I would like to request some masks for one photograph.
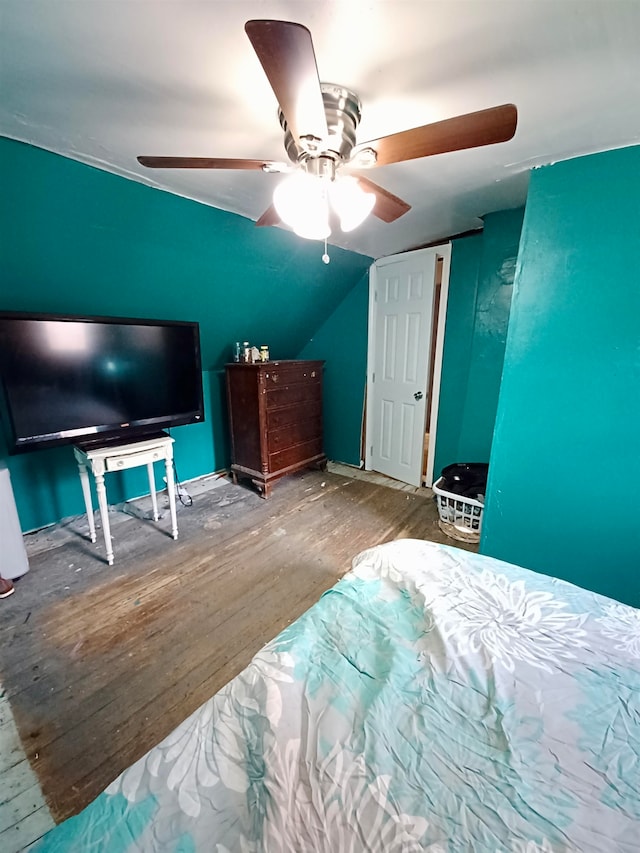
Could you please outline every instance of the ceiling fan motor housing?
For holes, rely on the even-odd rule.
[[[321,89],[327,125],[329,134],[327,139],[319,142],[313,137],[306,139],[304,133],[304,128],[301,128],[302,134],[299,145],[289,130],[285,116],[280,108],[278,115],[280,123],[285,133],[284,145],[290,160],[296,163],[322,156],[333,160],[337,165],[348,160],[356,141],[356,130],[361,118],[361,101],[353,91],[338,85],[322,83]]]

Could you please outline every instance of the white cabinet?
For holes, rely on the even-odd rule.
[[[0,576],[6,579],[13,580],[25,574],[30,569],[11,484],[10,473],[5,462],[0,461]]]

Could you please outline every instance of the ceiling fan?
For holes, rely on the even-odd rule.
[[[145,167],[165,169],[213,169],[258,170],[269,173],[290,173],[275,190],[273,203],[255,223],[259,226],[275,225],[284,220],[301,236],[325,240],[331,232],[330,222],[337,214],[343,231],[353,229],[371,213],[385,222],[393,222],[411,209],[409,204],[358,173],[374,167],[507,141],[513,137],[517,122],[517,108],[511,103],[463,115],[356,144],[356,131],[361,115],[361,102],[355,93],[339,85],[320,83],[311,34],[302,24],[273,20],[250,20],[245,25],[245,30],[277,98],[285,148],[292,165],[267,160],[194,157],[138,156],[138,162]]]

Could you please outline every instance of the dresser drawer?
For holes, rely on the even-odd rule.
[[[322,436],[322,427],[321,422],[317,419],[308,419],[303,421],[286,425],[276,430],[270,430],[267,435],[268,448],[269,454]]]
[[[269,388],[265,394],[267,411],[283,406],[303,404],[304,405],[321,399],[321,386],[320,379],[316,378],[305,382],[286,385],[279,387]]]
[[[269,453],[268,457],[269,461],[269,472],[275,472],[296,465],[300,465],[309,460],[323,455],[323,442],[321,436],[310,441],[290,447],[274,453]]]
[[[267,388],[285,385],[290,383],[294,383],[312,381],[320,378],[322,371],[320,365],[316,364],[310,365],[275,363],[272,369],[264,370],[264,381]]]
[[[279,429],[285,426],[298,423],[302,419],[307,420],[316,419],[320,424],[322,420],[322,403],[320,399],[315,398],[310,400],[306,400],[303,408],[297,405],[293,405],[282,407],[271,407],[267,409],[266,419],[268,432]]]

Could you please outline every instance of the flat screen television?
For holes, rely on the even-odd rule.
[[[10,453],[67,443],[84,443],[136,439],[172,426],[204,421],[199,326],[193,322],[69,316],[0,312],[0,368],[9,433]]]

